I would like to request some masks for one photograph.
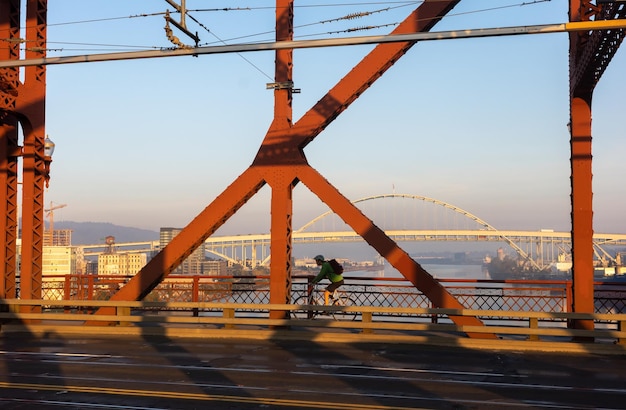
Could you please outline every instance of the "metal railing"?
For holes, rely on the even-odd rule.
[[[476,348],[557,351],[573,351],[591,353],[626,354],[626,314],[586,314],[562,312],[530,312],[490,310],[355,306],[347,307],[282,304],[249,304],[190,302],[106,301],[98,300],[34,300],[9,299],[0,301],[1,332],[25,332],[42,335],[61,333],[85,335],[94,334],[182,337],[225,337],[278,339],[299,337],[317,341],[351,342],[418,343],[441,344]],[[357,311],[357,320],[346,321],[329,319],[297,319],[290,312],[311,309],[333,311]],[[487,319],[482,326],[423,321],[419,318],[458,316],[479,317]],[[568,329],[563,323],[572,320],[593,320],[595,329]],[[108,307],[108,313],[95,315],[89,312]],[[504,317],[517,319],[513,321],[502,321]],[[473,338],[464,337],[471,332]]]
[[[568,312],[572,303],[572,281],[500,281],[461,279],[441,279],[440,281],[446,288],[465,308],[481,310],[502,310],[526,312]],[[261,304],[269,302],[270,276],[187,276],[171,275],[155,288],[144,300],[150,302],[217,302]],[[428,298],[406,280],[399,278],[366,278],[345,276],[346,284],[342,288],[361,306],[383,307],[434,308]],[[107,300],[129,280],[130,276],[94,275],[68,275],[56,277],[46,277],[42,285],[43,300]],[[626,313],[626,283],[597,282],[595,286],[595,313]],[[292,277],[292,302],[304,295],[313,275]]]

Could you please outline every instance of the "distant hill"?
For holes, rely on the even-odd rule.
[[[115,243],[135,242],[154,241],[159,240],[159,232],[136,228],[115,225],[111,223],[89,222],[55,221],[54,225],[54,229],[68,229],[72,230],[72,245],[78,245],[97,244],[104,243],[107,236],[115,236]]]

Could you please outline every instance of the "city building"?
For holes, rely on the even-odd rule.
[[[98,255],[97,271],[98,275],[134,275],[142,269],[147,264],[147,255],[144,253],[103,253]]]
[[[196,275],[209,274],[209,272],[205,272],[206,252],[204,243],[203,243],[173,271],[172,274],[191,275]],[[182,229],[169,227],[162,227],[160,230],[159,243],[160,241],[160,249],[163,249],[174,237],[180,233]]]
[[[42,249],[42,297],[50,299],[63,299],[63,292],[67,276],[75,272],[76,262],[76,256],[74,250],[71,246],[44,246]]]
[[[228,263],[223,260],[206,260],[202,263],[204,264],[203,271],[203,275],[210,275],[214,276],[221,275],[228,275]]]
[[[44,230],[43,239],[43,246],[71,246],[72,234],[72,229],[57,229],[53,231],[49,230]]]
[[[42,249],[42,276],[45,281],[47,277],[60,277],[74,273],[76,264],[75,252],[71,246],[44,246]]]

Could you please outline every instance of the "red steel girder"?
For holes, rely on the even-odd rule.
[[[321,99],[290,129],[281,129],[279,133],[274,129],[269,130],[253,164],[274,164],[278,162],[289,162],[293,159],[298,157],[303,148],[328,126],[331,122],[364,92],[416,43],[414,42],[379,44],[344,77]],[[445,1],[434,0],[424,2],[411,13],[391,34],[399,34],[429,31],[446,14],[461,0]],[[288,137],[283,134],[288,131]],[[282,154],[277,156],[277,151]]]
[[[595,69],[593,73],[593,79],[598,82],[623,41],[626,34],[626,30],[621,29],[615,30],[596,30],[591,33],[591,41],[588,43],[596,43],[594,63]],[[626,4],[622,3],[603,4],[600,14],[596,15],[595,20],[605,20],[626,19]]]
[[[346,198],[320,174],[310,166],[303,166],[298,172],[301,181],[347,223],[369,244],[395,268],[430,300],[434,306],[455,309],[464,309],[463,305],[442,285],[425,270],[390,238],[358,209],[350,200]],[[478,318],[449,315],[450,319],[457,325],[478,326],[483,324]],[[474,333],[468,332],[468,336],[476,338],[496,338],[496,335]]]
[[[23,158],[22,237],[22,252],[20,294],[22,298],[41,299],[44,220],[44,194],[45,172],[44,151],[45,129],[45,66],[25,67],[23,84],[19,86],[16,104],[16,113],[22,127],[24,137]],[[25,58],[35,58],[45,56],[47,19],[47,0],[28,0],[26,6],[26,33]]]
[[[277,167],[270,166],[266,169],[255,167],[260,175],[270,186],[272,190],[271,203],[271,223],[270,227],[271,239],[270,247],[272,254],[270,265],[271,278],[270,283],[270,303],[280,304],[289,303],[291,299],[292,245],[292,226],[293,204],[292,197],[293,189],[298,182],[296,177],[289,172],[288,166],[281,165]],[[275,135],[282,139],[292,126],[293,64],[293,49],[276,50],[275,73],[275,84],[284,84],[288,86],[276,87],[274,93],[274,118],[265,140],[269,140],[268,135]],[[276,41],[293,41],[294,0],[276,0]],[[289,155],[292,150],[273,155],[276,160],[275,166],[280,162],[291,162],[300,163],[304,158],[302,154]],[[286,316],[287,312],[271,311],[269,317],[278,319]],[[262,147],[266,145],[264,140]]]
[[[287,303],[290,298],[292,210],[291,198],[293,187],[302,179],[306,181],[306,185],[325,202],[385,257],[406,277],[429,297],[437,307],[462,308],[461,304],[442,286],[336,189],[308,165],[302,149],[368,88],[416,42],[397,43],[379,44],[311,109],[295,125],[291,124],[291,106],[292,88],[276,86],[274,119],[252,165],[225,191],[177,236],[125,286],[113,296],[113,300],[140,299],[150,291],[266,183],[272,187],[271,244],[272,253],[270,303]],[[393,34],[427,31],[457,4],[459,0],[451,1],[425,1],[394,30]],[[277,40],[290,40],[293,34],[293,0],[276,0]],[[276,83],[292,84],[292,51],[279,49],[276,53]],[[460,325],[481,325],[480,319],[454,316],[450,318]],[[470,334],[476,337],[494,338],[496,335]],[[97,313],[111,313],[107,310],[100,309]],[[277,317],[285,312],[271,312]]]
[[[0,274],[0,298],[13,298],[17,297],[16,277],[17,265],[18,195],[18,164],[17,157],[13,155],[17,148],[18,140],[18,135],[16,123],[8,114],[0,123],[0,188],[0,202],[3,206],[3,211],[0,217],[0,231],[3,235],[0,239],[0,258],[2,258],[2,266]]]
[[[573,279],[573,304],[571,308],[574,312],[594,313],[594,305],[593,229],[592,153],[592,100],[594,88],[624,38],[624,29],[587,32],[573,32],[569,33],[570,47],[570,146],[571,152],[571,200]],[[626,6],[622,4],[606,4],[600,7],[587,0],[570,0],[569,19],[574,22],[591,20],[592,16],[596,19],[608,19],[623,18],[626,14]],[[592,320],[575,320],[570,324],[575,328],[591,330],[595,326]]]
[[[611,30],[596,30],[584,32],[570,32],[570,93],[585,93],[592,90],[597,84],[623,40],[626,33],[625,29],[615,29]],[[595,5],[589,0],[572,0],[570,4],[570,21],[609,20],[626,18],[626,3],[608,3],[601,6]]]
[[[0,188],[0,202],[3,206],[0,218],[0,256],[2,263],[0,282],[0,298],[13,298],[17,296],[16,280],[17,260],[18,198],[18,140],[17,120],[14,114],[16,105],[17,92],[19,83],[19,68],[0,68]],[[0,41],[0,59],[7,60],[19,60],[20,8],[19,0],[0,0],[0,37],[4,37],[4,41]]]
[[[112,297],[111,300],[139,300],[144,297],[177,267],[212,234],[220,227],[266,184],[253,169],[249,169],[241,175],[221,194],[185,227],[179,234],[175,236],[167,246],[152,259],[148,262],[146,266]]]
[[[0,146],[0,167],[2,175],[0,181],[5,188],[1,195],[6,205],[4,219],[0,225],[3,234],[0,243],[4,266],[2,291],[8,297],[15,295],[16,222],[17,218],[17,156],[23,157],[22,235],[22,247],[20,296],[26,298],[41,299],[42,252],[44,221],[44,208],[43,193],[45,170],[44,158],[45,122],[45,66],[36,66],[24,69],[24,80],[21,84],[19,80],[20,70],[9,68],[0,70]],[[17,0],[0,0],[0,26],[3,40],[2,57],[9,59],[19,59],[21,46],[25,47],[25,58],[32,58],[45,56],[47,0],[30,0],[26,1],[25,39],[20,38],[20,19],[21,3]],[[24,141],[23,149],[18,148],[17,133],[18,124],[22,126]]]

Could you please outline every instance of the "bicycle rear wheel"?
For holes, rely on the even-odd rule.
[[[333,313],[334,319],[338,320],[347,321],[351,321],[355,320],[358,312],[354,311],[348,311],[340,310]],[[341,296],[333,302],[333,306],[343,307],[347,307],[356,306],[356,302],[351,298],[347,296]]]
[[[319,312],[312,310],[305,310],[297,309],[299,310],[294,310],[290,312],[291,318],[302,319],[311,319],[316,316]],[[309,305],[310,303],[308,296],[302,296],[294,302],[294,305]]]

